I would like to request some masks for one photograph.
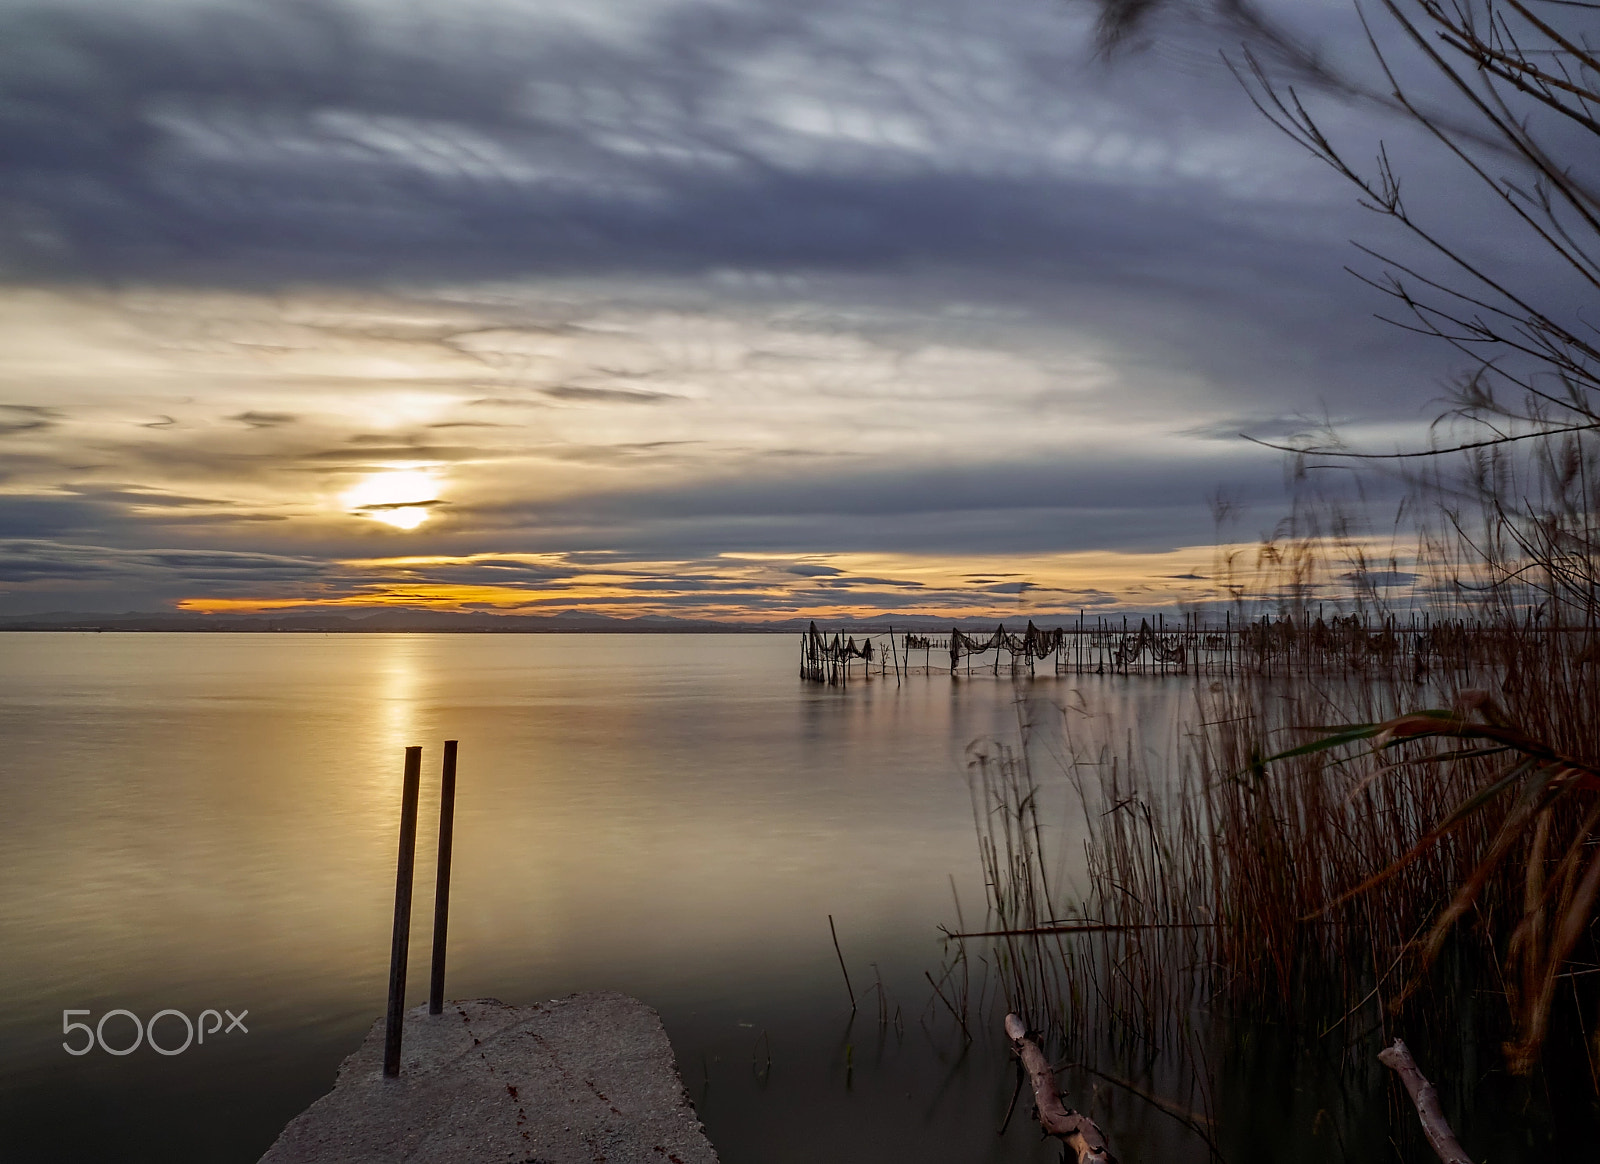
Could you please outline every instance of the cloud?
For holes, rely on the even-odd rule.
[[[843,557],[828,577],[796,575],[789,560],[742,555],[690,560],[621,561],[611,554],[486,555],[328,560],[272,554],[176,549],[135,549],[41,539],[0,539],[0,605],[8,612],[54,609],[127,609],[131,600],[203,611],[391,607],[514,611],[599,610],[638,615],[692,611],[723,619],[775,614],[918,611],[940,617],[1003,614],[1014,607],[1014,593],[965,581],[942,559],[898,556]],[[1033,604],[1042,614],[1101,592],[1082,572],[1086,569],[1105,577],[1148,574],[1157,558],[1056,556],[1032,560],[1029,571],[1049,583],[1040,590],[1055,597]]]
[[[227,419],[241,422],[251,428],[274,428],[293,423],[299,418],[291,413],[249,410],[231,416]]]
[[[1341,574],[1340,577],[1361,585],[1379,587],[1408,586],[1423,580],[1421,574],[1400,570],[1363,570]]]
[[[0,342],[34,343],[34,374],[70,393],[81,378],[136,362],[145,369],[136,386],[73,404],[71,425],[20,437],[0,515],[13,534],[133,545],[155,541],[315,555],[364,555],[384,533],[341,500],[363,479],[399,466],[424,467],[438,485],[436,513],[405,540],[424,553],[599,551],[668,559],[753,550],[800,555],[879,548],[908,552],[1031,553],[1096,546],[1143,551],[1190,543],[1213,528],[1209,501],[1220,485],[1270,518],[1281,498],[1282,462],[1275,452],[1173,432],[1182,387],[1193,389],[1188,416],[1209,398],[1173,370],[1139,364],[1100,337],[1038,327],[1029,311],[1011,311],[1005,334],[892,305],[809,294],[786,311],[726,305],[690,312],[659,287],[628,304],[610,289],[553,306],[541,287],[461,288],[447,304],[422,293],[335,299],[326,291],[264,296],[148,290],[117,296],[9,295]],[[408,337],[439,332],[446,317],[458,336],[494,334],[496,351],[516,347],[547,362],[527,372],[523,390],[570,384],[572,370],[625,370],[644,391],[676,389],[670,410],[571,400],[527,414],[526,426],[477,422],[481,366],[449,345]],[[174,424],[150,431],[129,422],[161,399]],[[295,422],[253,427],[234,418],[263,412],[267,398]],[[206,345],[179,347],[184,328],[204,332]],[[269,333],[273,355],[239,342]],[[217,385],[203,396],[182,395],[196,379]],[[97,347],[82,336],[116,336]]]
[[[76,485],[65,486],[65,491],[90,501],[144,508],[231,507],[236,503],[220,499],[185,495],[131,485],[104,484],[91,486]]]
[[[545,408],[550,406],[545,402],[540,400],[513,398],[494,397],[469,400],[465,403],[470,406],[505,408]]]
[[[539,390],[545,395],[558,399],[597,403],[638,404],[660,404],[677,398],[665,393],[640,390],[600,388],[562,385]]]
[[[97,500],[68,496],[12,494],[0,497],[0,537],[25,537],[96,532],[115,521],[115,509]]]
[[[587,601],[781,609],[800,601],[983,603],[1023,594],[1110,601],[1111,581],[1055,585],[1015,566],[1051,552],[1098,550],[1160,558],[1162,594],[1204,580],[1166,551],[1205,542],[1218,485],[1269,516],[1282,505],[1281,459],[1236,440],[1239,431],[1275,439],[1300,431],[1300,413],[1362,418],[1385,436],[1417,430],[1438,357],[1416,337],[1370,322],[1371,293],[1339,270],[1361,225],[1347,197],[1262,121],[1190,27],[1184,68],[1090,65],[1089,12],[1043,0],[979,9],[953,0],[853,0],[512,5],[474,0],[444,8],[350,0],[189,0],[172,4],[23,0],[0,11],[0,298],[0,375],[30,401],[0,408],[0,533],[71,568],[155,601],[241,593],[247,569],[136,557],[152,544],[289,561],[255,598],[495,603],[558,594],[577,568],[612,571]],[[424,466],[441,484],[430,519],[405,536],[346,508],[349,487],[396,464]],[[839,554],[965,555],[985,562],[935,583],[890,561],[837,565]],[[1333,127],[1355,139],[1394,127],[1369,111],[1333,107]],[[408,552],[451,562],[378,569],[343,565]],[[770,554],[772,563],[731,573],[722,555]]]
[[[56,409],[32,405],[0,405],[0,437],[41,431],[55,426],[62,414]]]
[[[1258,413],[1227,417],[1175,430],[1174,435],[1219,441],[1236,442],[1243,436],[1275,442],[1288,442],[1311,435],[1322,435],[1353,424],[1355,418],[1351,416],[1331,417],[1312,417],[1303,415],[1285,416]]]
[[[1086,83],[1084,24],[1050,5],[1023,2],[977,22],[958,5],[831,1],[814,5],[677,3],[638,10],[615,37],[482,2],[459,6],[450,20],[329,0],[211,2],[161,9],[71,1],[11,6],[0,18],[0,92],[10,112],[0,128],[14,206],[8,249],[14,264],[147,274],[346,278],[398,271],[508,272],[537,263],[545,272],[817,264],[856,269],[919,259],[1034,266],[1042,237],[1059,240],[1070,263],[1165,252],[1181,232],[1189,250],[1196,241],[1182,217],[1148,214],[1178,187],[1231,195],[1271,191],[1251,152],[1271,135],[1235,93],[1231,116],[1203,135],[1185,117],[1141,118],[1135,85],[1111,100]],[[1228,81],[1166,80],[1220,98]],[[1083,193],[1110,183],[1124,192],[1119,206]]]
[[[365,467],[377,462],[396,461],[420,461],[443,462],[483,459],[495,455],[495,450],[478,446],[458,445],[404,444],[371,444],[362,442],[361,447],[353,449],[348,448],[322,449],[298,453],[299,460],[314,462],[332,462]],[[516,450],[501,450],[508,453]]]
[[[139,588],[151,585],[259,586],[279,582],[302,582],[336,573],[327,563],[266,554],[186,550],[135,550],[33,539],[0,538],[0,583],[74,582],[89,581]]]
[[[795,564],[786,568],[787,572],[793,574],[804,577],[827,577],[836,576],[842,573],[838,568],[829,566],[805,564]]]
[[[914,459],[882,468],[865,464],[834,468],[824,474],[807,465],[780,471],[751,464],[735,477],[694,479],[680,483],[641,482],[637,489],[588,493],[561,501],[480,503],[470,511],[487,526],[510,525],[532,514],[563,521],[730,519],[949,517],[965,513],[984,515],[998,533],[1038,520],[1042,514],[1111,512],[1157,514],[1176,509],[1191,526],[1196,512],[1208,512],[1207,494],[1215,489],[1220,467],[1215,460],[1175,450],[1165,454],[1122,451],[1055,458],[989,459],[940,464]],[[1250,462],[1232,461],[1225,468],[1241,498],[1272,498],[1281,494],[1281,459],[1264,450]],[[880,525],[886,539],[894,539],[895,530]]]
[[[372,503],[355,506],[353,511],[362,512],[379,512],[396,510],[429,509],[450,504],[440,500],[407,500],[408,501]]]

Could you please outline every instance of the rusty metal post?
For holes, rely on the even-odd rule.
[[[384,1075],[391,1078],[399,1076],[411,912],[421,754],[421,747],[407,747],[405,751],[404,779],[402,800],[388,1003],[385,1034]]]
[[[430,1015],[441,1015],[444,997],[454,807],[456,784],[457,741],[449,740],[444,743],[439,824],[438,852],[429,1007]]]

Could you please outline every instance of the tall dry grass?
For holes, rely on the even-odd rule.
[[[1430,666],[1385,667],[1382,652],[1352,652],[1347,670],[1311,669],[1195,685],[1193,714],[1180,751],[1153,772],[1145,755],[1125,742],[1078,735],[1064,760],[1076,797],[1087,882],[1072,887],[1059,876],[1061,821],[1045,813],[1027,742],[981,744],[971,755],[975,819],[989,898],[989,920],[952,944],[954,965],[984,964],[1003,1003],[1055,1037],[1065,1057],[1131,1072],[1161,1062],[1204,1083],[1207,1048],[1241,1023],[1274,1023],[1322,1058],[1364,1064],[1380,1044],[1401,1033],[1449,1088],[1495,1069],[1534,1077],[1551,1105],[1592,1103],[1600,1094],[1600,616],[1592,515],[1600,512],[1600,476],[1575,440],[1576,454],[1507,464],[1494,452],[1478,457],[1466,482],[1430,483],[1433,510],[1413,527],[1413,545],[1373,557],[1373,539],[1329,511],[1282,527],[1248,568],[1229,563],[1240,617],[1275,614],[1295,633],[1312,635],[1330,607],[1378,621],[1421,608],[1445,624],[1476,629],[1437,638]],[[1401,599],[1374,576],[1416,575]]]

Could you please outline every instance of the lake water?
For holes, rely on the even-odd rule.
[[[980,736],[1016,737],[1019,712],[1048,722],[1071,692],[1149,723],[1168,717],[1182,681],[915,677],[831,689],[800,681],[793,636],[12,634],[0,635],[0,877],[0,945],[7,1004],[0,1014],[0,1123],[4,1160],[254,1161],[288,1120],[319,1095],[384,1006],[403,748],[425,747],[410,1003],[425,1000],[441,741],[461,740],[448,994],[526,1002],[602,987],[630,992],[659,1009],[709,1136],[727,1163],[825,1160],[1024,1161],[1055,1158],[1024,1118],[995,1135],[1015,1078],[1001,1051],[964,1047],[922,976],[941,965],[938,925],[983,907],[964,752]],[[148,1019],[161,1010],[248,1012],[245,1027],[175,1055],[65,1052],[62,1011],[88,1010],[91,1024],[116,1007]],[[827,928],[832,913],[858,997],[880,976],[897,1022],[880,1029],[874,993],[854,1021]],[[105,1039],[118,1047],[133,1038],[128,1019],[109,1019]],[[163,1045],[182,1044],[183,1024],[170,1016],[159,1030]]]
[[[0,1161],[253,1162],[286,1122],[321,1094],[385,1005],[403,748],[425,747],[409,1004],[426,999],[441,742],[461,741],[447,994],[526,1003],[592,989],[621,989],[658,1008],[708,1135],[727,1164],[918,1160],[919,1164],[1040,1164],[1060,1158],[1022,1110],[998,1136],[1016,1076],[996,1029],[968,1044],[923,977],[944,959],[938,926],[981,917],[984,903],[967,770],[968,745],[985,737],[1015,743],[1028,722],[1048,844],[1073,879],[1083,814],[1065,777],[1063,727],[1145,750],[1158,781],[1194,699],[1192,682],[1178,677],[1067,676],[876,679],[834,689],[801,681],[794,636],[0,634],[0,982]],[[1341,1050],[1294,1055],[1269,1030],[1216,1027],[1209,1046],[1217,1140],[1231,1163],[1389,1158],[1397,1122],[1412,1120],[1374,1063],[1352,1074]],[[1126,1089],[1077,1070],[1064,1075],[1070,1098],[1101,1121],[1122,1159],[1197,1164],[1212,1158],[1199,1136]],[[244,1027],[165,1057],[144,1044],[126,1056],[66,1053],[63,1011],[87,1011],[90,1024],[119,1007],[147,1021],[163,1010],[243,1014]],[[1554,1158],[1525,1101],[1481,1086],[1461,1129],[1503,1161]],[[832,914],[861,1009],[853,1019],[827,925]],[[131,1020],[111,1017],[103,1035],[117,1049],[133,1038]],[[169,1015],[158,1029],[164,1047],[182,1045],[183,1021]],[[1182,1100],[1158,1068],[1137,1081]],[[879,976],[892,1022],[878,1023]]]

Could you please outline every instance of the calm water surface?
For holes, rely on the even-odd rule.
[[[1019,711],[1048,725],[1070,698],[1164,730],[1184,689],[1176,682],[1044,678],[1032,683],[920,677],[829,690],[800,682],[792,636],[144,635],[0,634],[0,874],[0,949],[8,1004],[0,1014],[0,1122],[4,1160],[254,1161],[290,1117],[322,1093],[384,1005],[402,748],[425,746],[410,1002],[425,999],[440,741],[461,740],[449,995],[527,1002],[595,988],[623,989],[659,1008],[709,1136],[728,1164],[823,1160],[1026,1161],[1056,1158],[1022,1118],[997,1137],[1014,1075],[993,1047],[970,1050],[931,1009],[923,972],[941,964],[937,925],[982,904],[964,752],[980,736],[1016,737]],[[144,1046],[125,1057],[63,1051],[62,1010],[121,1008],[147,1019],[162,1009],[250,1011],[240,1031],[167,1058]],[[826,925],[833,914],[858,996],[879,976],[901,1023],[879,1029],[875,994],[853,1023]],[[1175,1134],[1105,1099],[1125,1149],[1168,1149]],[[114,1018],[106,1034],[120,1045],[133,1029]],[[181,1024],[169,1019],[163,1042],[181,1043]]]

